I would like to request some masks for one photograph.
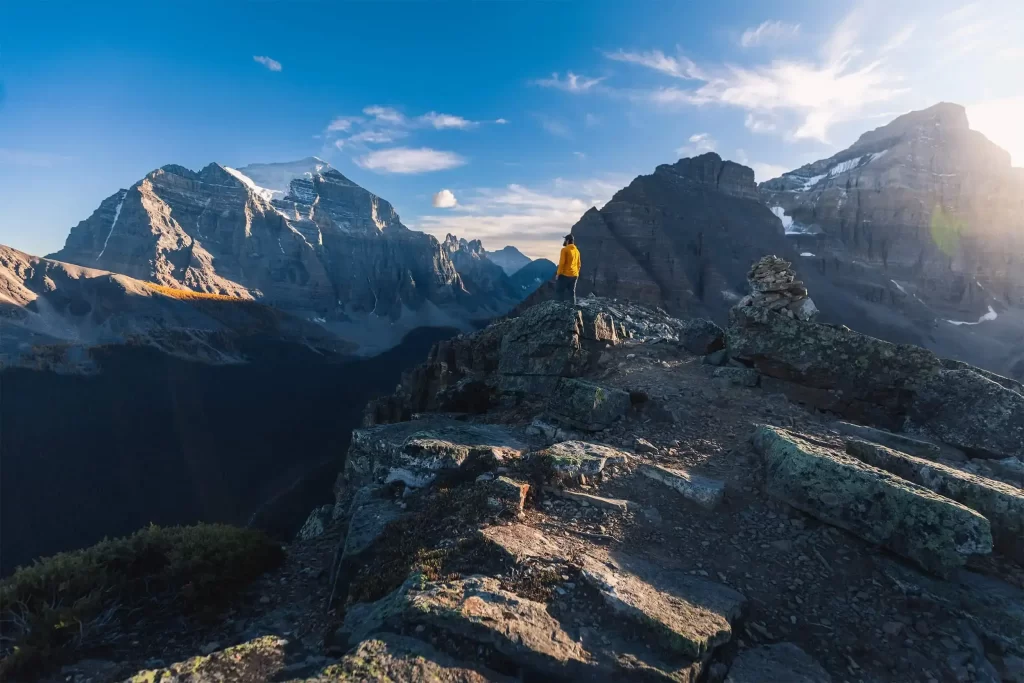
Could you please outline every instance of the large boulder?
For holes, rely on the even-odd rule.
[[[691,353],[698,355],[705,355],[721,349],[725,347],[725,334],[723,329],[713,321],[702,318],[687,319],[679,331],[679,342],[681,346]]]
[[[491,465],[520,457],[528,447],[501,427],[483,424],[470,424],[440,417],[425,419],[377,426],[354,430],[344,469],[344,478],[348,484],[359,486],[368,484],[400,481],[409,487],[418,488],[430,485],[437,477],[453,473],[462,468]]]
[[[968,507],[837,451],[811,442],[794,433],[774,427],[761,426],[754,433],[751,441],[765,463],[765,489],[768,494],[827,523],[837,526],[910,559],[925,569],[944,576],[964,564],[970,555],[991,553],[992,537],[989,520]]]
[[[1024,491],[1015,487],[895,450],[861,440],[849,440],[846,447],[847,453],[870,465],[883,469],[961,503],[985,516],[990,522],[996,549],[1024,564]]]
[[[510,321],[504,331],[500,344],[498,370],[501,376],[502,389],[527,393],[551,393],[561,377],[574,377],[581,373],[586,363],[587,353],[582,343],[583,319],[579,310],[563,303],[551,301],[527,309],[521,316]]]
[[[629,393],[620,389],[603,386],[579,379],[563,378],[557,384],[548,406],[549,411],[553,417],[575,428],[590,431],[596,431],[610,427],[615,421],[624,417],[632,405]]]
[[[893,344],[838,326],[799,321],[763,308],[736,306],[731,312],[731,324],[727,333],[729,357],[757,369],[762,375],[782,381],[770,385],[796,400],[861,421],[873,422],[889,427],[922,431],[971,454],[983,457],[1024,457],[1024,387],[1013,381],[965,364],[941,359],[931,352],[917,346]]]

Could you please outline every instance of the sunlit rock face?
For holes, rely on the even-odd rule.
[[[1010,155],[969,126],[964,107],[942,102],[927,109],[902,115],[887,125],[863,134],[854,145],[831,157],[804,166],[760,185],[761,195],[804,249],[818,258],[817,267],[825,271],[853,262],[882,267],[900,285],[931,305],[962,307],[966,320],[977,320],[996,299],[1004,305],[1024,304],[1024,169],[1010,167]]]

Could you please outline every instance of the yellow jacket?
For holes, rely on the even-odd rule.
[[[558,275],[562,275],[572,277],[578,277],[580,272],[580,252],[574,244],[570,244],[565,246],[561,249],[560,258],[556,273]]]

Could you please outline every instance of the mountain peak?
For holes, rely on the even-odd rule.
[[[732,161],[724,160],[716,152],[708,152],[694,157],[683,158],[673,164],[664,164],[657,167],[654,174],[669,174],[680,177],[688,181],[706,185],[730,195],[757,199],[757,188],[752,169]]]

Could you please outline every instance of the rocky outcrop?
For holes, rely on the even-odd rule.
[[[867,464],[885,470],[946,497],[959,502],[981,514],[989,520],[996,549],[1024,564],[1024,491],[988,478],[977,476],[943,464],[921,459],[905,453],[868,442],[854,439],[847,442],[846,452]]]
[[[258,181],[241,171],[213,163],[196,172],[174,165],[165,166],[105,200],[92,216],[74,227],[55,259],[119,273],[166,286],[256,300],[273,305],[319,323],[336,334],[371,348],[386,348],[397,342],[410,327],[456,325],[468,328],[468,320],[490,318],[507,310],[522,298],[501,270],[479,255],[457,255],[467,271],[463,279],[450,253],[434,237],[407,229],[389,203],[359,186],[318,158],[301,162],[257,165],[249,169]]]
[[[1024,388],[1019,383],[967,365],[943,359],[920,347],[894,344],[854,332],[848,328],[801,321],[763,307],[739,305],[732,310],[728,339],[728,356],[756,369],[764,376],[784,381],[775,386],[796,400],[860,421],[873,422],[886,426],[922,431],[969,453],[985,457],[1020,456],[1024,450]]]
[[[989,521],[975,511],[891,474],[777,428],[761,427],[752,435],[752,443],[765,462],[765,489],[767,493],[830,524],[836,525],[908,558],[930,571],[944,576],[964,564],[970,555],[990,553],[992,548],[992,536]]]
[[[792,643],[779,643],[774,645],[766,645],[746,650],[735,659],[726,679],[726,683],[760,683],[770,681],[793,683],[832,683],[832,678],[812,657]]]

